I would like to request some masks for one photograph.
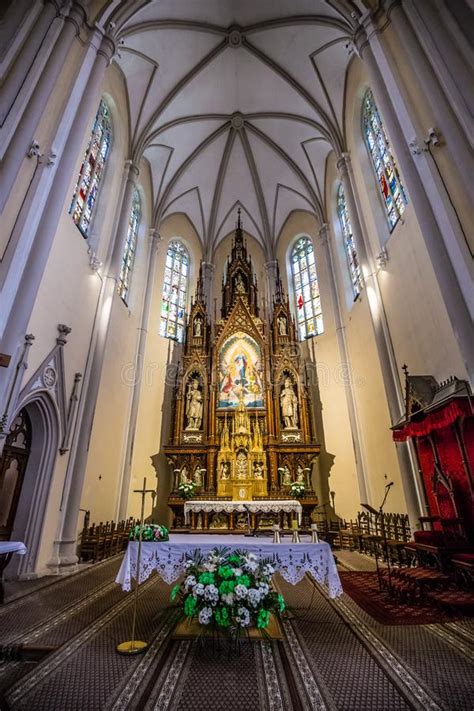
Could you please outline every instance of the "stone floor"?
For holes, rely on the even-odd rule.
[[[15,648],[20,645],[52,648],[39,663],[11,661],[0,665],[0,709],[83,711],[153,709],[181,711],[226,711],[336,709],[351,711],[387,711],[402,709],[473,710],[474,623],[467,620],[434,625],[380,625],[346,595],[331,601],[323,588],[307,577],[294,588],[278,577],[277,582],[292,611],[284,624],[283,642],[242,643],[239,653],[229,658],[223,646],[171,639],[177,612],[169,605],[169,588],[154,575],[139,588],[137,636],[150,644],[144,656],[122,657],[115,652],[116,643],[130,639],[133,595],[125,593],[113,582],[121,560],[117,557],[89,567],[75,575],[31,590],[0,608],[0,644]],[[340,563],[345,569],[373,570],[374,561],[352,551],[337,552]]]

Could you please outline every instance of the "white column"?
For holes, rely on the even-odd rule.
[[[18,349],[28,325],[60,217],[71,181],[72,175],[77,163],[77,158],[81,151],[84,133],[93,108],[97,101],[98,92],[106,69],[115,50],[115,45],[109,37],[104,37],[98,51],[79,105],[75,121],[70,130],[63,153],[51,186],[48,205],[43,213],[30,250],[20,286],[15,296],[1,343],[2,352],[12,354],[12,363],[8,369],[0,368],[0,400],[8,388],[18,355]]]
[[[364,29],[360,27],[356,39],[359,53],[367,68],[379,108],[391,139],[416,216],[436,275],[455,337],[469,377],[474,377],[474,350],[472,346],[472,322],[467,299],[472,298],[472,290],[465,284],[468,276],[464,276],[463,265],[457,255],[447,249],[444,232],[440,229],[413,158],[399,122],[384,80]],[[378,42],[372,34],[370,42]],[[463,286],[466,294],[466,299],[463,292]],[[457,265],[455,271],[453,263]]]
[[[371,500],[368,483],[366,477],[366,459],[362,444],[363,440],[359,422],[355,397],[353,387],[352,371],[351,368],[345,381],[344,386],[353,443],[356,470],[359,488],[360,501],[367,502]],[[324,254],[332,304],[333,304],[340,361],[350,366],[350,362],[344,325],[342,319],[340,302],[335,275],[335,268],[329,238],[329,229],[327,224],[323,224],[319,231],[319,235]]]
[[[210,315],[212,307],[211,301],[212,297],[212,293],[213,281],[215,270],[215,266],[212,262],[202,261],[202,267],[203,289],[207,307],[208,315]]]
[[[391,0],[387,9],[387,14],[410,62],[414,73],[422,87],[433,114],[433,119],[435,127],[440,129],[443,140],[443,144],[452,157],[454,166],[458,171],[465,187],[470,192],[474,170],[474,163],[469,143],[459,125],[434,72],[406,15],[400,4],[400,0]]]
[[[9,113],[33,63],[39,49],[52,22],[59,13],[61,3],[57,0],[45,0],[44,4],[29,34],[8,70],[5,80],[0,90],[0,126],[3,126],[6,118]]]
[[[82,25],[86,20],[86,14],[83,7],[78,1],[74,0],[69,14],[65,19],[63,27],[20,120],[5,153],[0,171],[0,213],[4,207],[21,165],[27,153],[29,145],[34,137],[34,133],[46,109],[47,103],[62,70],[75,37],[79,34]]]
[[[125,169],[127,178],[118,223],[107,261],[92,338],[93,350],[81,397],[81,415],[76,440],[71,451],[66,484],[67,496],[59,543],[58,555],[60,567],[66,568],[77,564],[76,547],[77,524],[88,455],[89,442],[92,429],[102,372],[114,298],[117,298],[117,283],[119,275],[124,243],[128,224],[133,192],[135,188],[135,179],[138,174],[138,169],[131,161],[127,161]]]
[[[273,299],[276,293],[277,282],[278,276],[278,260],[270,260],[264,264],[264,267],[266,275],[266,290],[268,302],[268,312],[270,319],[272,312]]]
[[[388,324],[385,314],[385,310],[373,262],[361,223],[353,182],[353,176],[348,155],[344,154],[338,161],[337,165],[340,173],[348,208],[354,239],[362,270],[379,362],[392,426],[396,423],[404,411],[404,401]],[[407,443],[395,444],[409,517],[412,527],[418,525],[418,518],[425,513],[423,489],[414,455]],[[374,505],[378,502],[369,502]]]
[[[153,228],[150,231],[150,249],[141,321],[139,329],[138,343],[133,374],[133,390],[127,435],[127,439],[117,518],[121,520],[127,517],[128,501],[130,485],[132,459],[139,405],[147,337],[156,268],[156,258],[161,238],[157,230]]]

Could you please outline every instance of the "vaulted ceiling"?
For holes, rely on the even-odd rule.
[[[205,258],[211,259],[216,245],[234,227],[236,203],[242,207],[247,230],[260,242],[267,256],[271,257],[283,223],[294,209],[304,209],[324,220],[324,184],[326,157],[333,147],[338,153],[344,149],[343,124],[344,90],[356,5],[348,0],[153,0],[149,2],[130,2],[125,16],[115,2],[115,12],[121,22],[117,62],[127,81],[133,159],[143,156],[150,162],[153,183],[155,224],[174,212],[186,212],[202,239]]]

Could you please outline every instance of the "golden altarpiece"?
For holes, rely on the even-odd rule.
[[[173,471],[173,486],[168,502],[173,512],[172,528],[184,527],[184,502],[177,491],[181,482],[194,481],[195,499],[222,500],[291,499],[290,486],[295,481],[305,484],[305,494],[301,501],[303,509],[303,525],[309,525],[312,511],[318,503],[311,482],[312,465],[320,450],[313,437],[308,396],[294,322],[279,278],[269,320],[260,314],[258,290],[251,259],[248,255],[239,214],[230,257],[227,261],[222,282],[222,306],[219,319],[211,327],[204,296],[201,271],[187,323],[183,358],[179,368],[173,400],[174,408],[171,440],[164,450]],[[247,525],[246,514],[205,513],[191,517],[191,529],[239,530]],[[290,525],[288,518],[272,514],[253,518],[253,526],[268,527],[277,520],[285,527]]]

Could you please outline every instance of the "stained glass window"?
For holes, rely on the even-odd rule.
[[[398,172],[397,166],[391,152],[390,147],[372,91],[368,89],[363,99],[362,112],[362,121],[365,138],[374,166],[390,226],[392,230],[404,212],[407,202],[407,197]]]
[[[112,121],[110,111],[106,102],[102,99],[95,119],[89,143],[87,147],[76,185],[71,205],[69,211],[73,218],[74,223],[78,226],[84,236],[87,237],[106,161],[108,157],[112,138]]]
[[[291,264],[296,305],[297,319],[300,340],[323,332],[323,321],[313,245],[308,237],[300,237],[296,243],[291,253]]]
[[[118,287],[118,292],[125,304],[128,304],[128,298],[132,273],[135,257],[138,232],[141,216],[141,203],[139,194],[136,189],[133,194],[126,239],[122,259]]]
[[[344,192],[343,185],[340,184],[337,195],[337,210],[343,237],[344,247],[346,255],[349,274],[351,280],[354,298],[359,295],[361,286],[361,272],[353,236],[351,224]]]
[[[184,328],[185,312],[190,261],[186,248],[178,241],[173,241],[169,244],[166,256],[165,269],[161,307],[160,335],[182,342],[184,334]]]

